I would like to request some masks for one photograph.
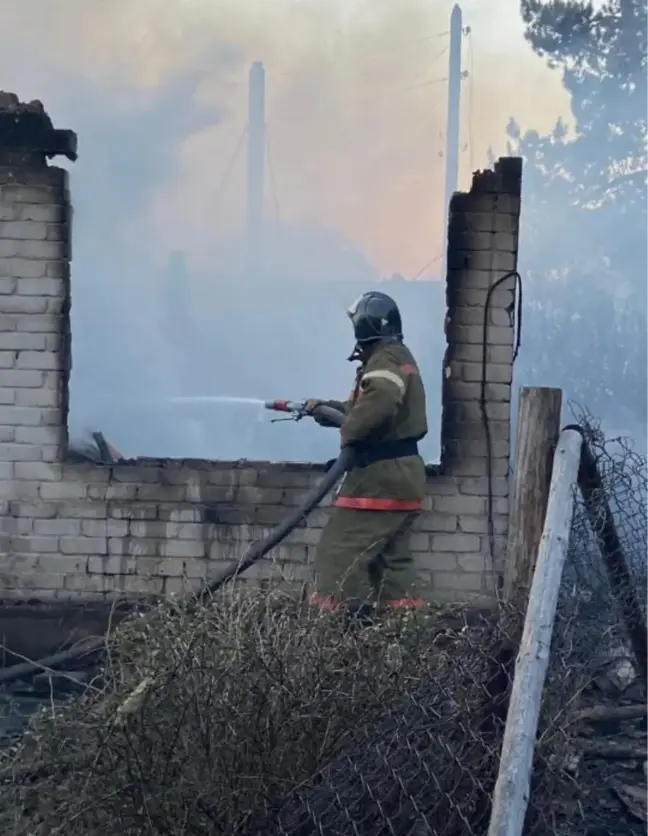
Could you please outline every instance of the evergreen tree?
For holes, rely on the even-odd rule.
[[[526,339],[519,370],[520,381],[561,385],[570,396],[608,420],[623,424],[634,423],[646,434],[646,285],[647,281],[646,146],[647,101],[646,46],[647,0],[610,0],[597,8],[580,0],[520,0],[527,41],[561,77],[570,98],[574,124],[568,127],[559,120],[549,136],[523,130],[513,121],[509,124],[510,152],[522,155],[526,161],[522,223],[522,265],[531,265],[526,279],[527,313]]]

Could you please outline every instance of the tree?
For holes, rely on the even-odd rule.
[[[526,158],[522,223],[523,261],[531,267],[526,279],[528,306],[525,349],[521,365],[526,378],[561,384],[569,394],[609,420],[639,422],[645,435],[646,413],[646,160],[647,114],[646,37],[647,7],[645,0],[610,0],[597,8],[581,0],[520,0],[527,42],[560,75],[570,98],[574,124],[570,127],[559,121],[549,136],[522,130],[512,119],[509,125],[510,151]]]

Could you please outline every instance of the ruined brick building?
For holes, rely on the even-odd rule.
[[[68,456],[66,427],[71,345],[69,311],[74,298],[74,272],[71,268],[71,200],[67,172],[46,162],[61,152],[75,158],[75,135],[54,129],[41,108],[27,110],[6,96],[0,104],[3,143],[0,154],[0,597],[6,601],[86,601],[179,593],[212,577],[276,524],[318,478],[323,466],[251,462],[142,460],[110,466],[76,463]],[[490,171],[475,174],[470,193],[454,195],[451,206],[447,263],[447,350],[443,368],[442,455],[440,465],[430,467],[427,506],[412,544],[429,598],[440,601],[492,596],[501,566],[507,524],[511,380],[514,355],[515,281],[511,275],[489,294],[494,282],[516,270],[521,179],[521,160],[504,158]],[[280,546],[249,573],[250,578],[307,582],[312,553],[325,519],[325,510],[318,510]]]

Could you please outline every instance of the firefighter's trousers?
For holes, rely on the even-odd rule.
[[[315,593],[312,599],[317,603],[334,603],[404,605],[419,603],[416,587],[416,577],[409,547],[409,538],[412,527],[420,511],[392,511],[364,510],[333,507],[316,550],[315,563]]]

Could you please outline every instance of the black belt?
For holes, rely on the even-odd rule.
[[[358,442],[351,445],[355,455],[353,468],[364,468],[378,461],[397,459],[418,455],[418,440],[413,438],[371,443],[367,442]]]

